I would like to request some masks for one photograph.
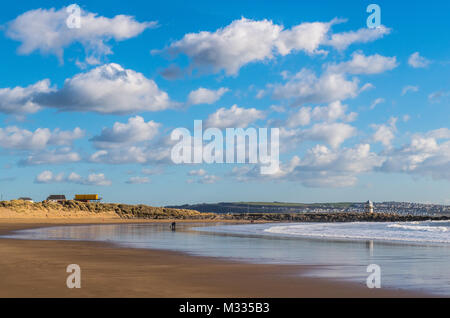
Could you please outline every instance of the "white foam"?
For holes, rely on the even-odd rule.
[[[395,224],[391,224],[387,226],[391,228],[398,228],[410,230],[426,231],[435,232],[447,232],[448,230],[448,228],[443,226],[435,227],[437,226],[425,226],[411,225]]]
[[[401,241],[437,243],[450,243],[450,222],[447,221],[448,226],[437,226],[430,222],[411,222],[403,223],[375,222],[330,223],[303,223],[272,226],[263,230],[266,233],[278,234],[292,236],[296,236],[318,238],[324,238],[366,240]],[[440,225],[444,225],[443,221]]]

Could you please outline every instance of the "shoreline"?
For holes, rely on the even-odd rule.
[[[368,289],[364,283],[341,282],[323,278],[311,278],[303,275],[316,266],[250,264],[219,258],[189,255],[181,252],[161,250],[125,248],[107,242],[0,239],[0,283],[0,297],[183,297],[249,297],[253,298],[272,297],[302,298],[309,297],[439,297],[434,295],[411,291],[387,289]],[[4,219],[0,221],[0,236],[16,230],[50,226],[86,224],[149,223],[167,223],[171,220],[78,219],[67,219],[63,220],[59,219]],[[82,289],[68,289],[65,284],[68,275],[65,270],[66,266],[73,263],[79,264],[82,270]],[[176,222],[200,223],[206,220],[176,220]],[[228,223],[241,223],[234,220]],[[212,219],[209,223],[217,223]]]

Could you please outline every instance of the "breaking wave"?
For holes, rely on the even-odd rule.
[[[428,222],[416,222],[396,223],[382,222],[378,223],[366,222],[340,223],[308,223],[288,224],[271,226],[263,230],[264,233],[269,234],[317,238],[343,239],[366,240],[402,241],[433,243],[450,243],[450,222]]]

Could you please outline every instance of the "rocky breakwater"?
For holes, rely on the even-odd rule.
[[[435,217],[427,216],[405,215],[382,213],[364,213],[298,213],[292,214],[270,213],[266,213],[232,214],[224,215],[224,219],[265,221],[280,222],[407,222],[433,220],[449,220],[450,218],[446,216]]]

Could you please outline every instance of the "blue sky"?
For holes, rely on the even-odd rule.
[[[3,4],[0,14],[0,192],[6,200],[26,195],[40,201],[51,193],[63,193],[70,197],[77,193],[98,193],[108,202],[143,203],[157,205],[225,201],[281,201],[304,202],[355,201],[412,201],[450,204],[450,94],[449,1],[376,1],[381,9],[381,28],[368,29],[366,8],[371,1],[168,1],[102,1],[76,2],[82,8],[80,29],[69,29],[65,23],[69,14],[65,8],[73,2],[55,1],[22,1]],[[280,127],[280,171],[271,177],[257,175],[255,166],[248,164],[173,164],[170,159],[170,132],[177,127],[192,129],[195,119],[206,121],[211,127]]]

